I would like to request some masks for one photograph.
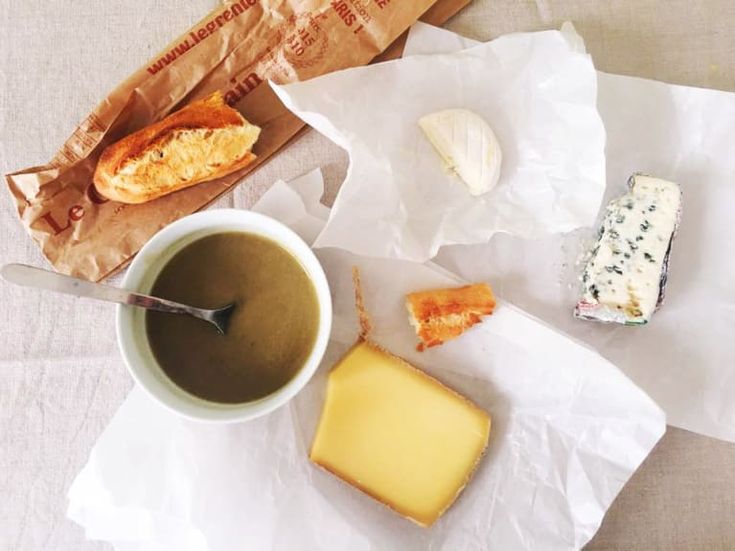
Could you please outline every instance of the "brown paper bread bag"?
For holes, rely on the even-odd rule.
[[[88,115],[47,165],[30,168],[5,176],[22,222],[56,271],[98,281],[125,264],[156,231],[180,217],[204,208],[256,167],[268,160],[304,127],[304,123],[289,112],[274,95],[265,80],[284,83],[307,79],[332,71],[366,64],[375,59],[388,59],[400,56],[407,28],[419,18],[431,24],[442,24],[470,0],[418,0],[414,2],[391,0],[309,0],[298,2],[279,0],[238,0],[224,3],[167,46],[163,51],[118,86]],[[258,160],[241,171],[138,205],[116,203],[99,196],[91,182],[98,157],[106,146],[155,121],[195,99],[205,96],[220,89],[227,103],[239,110],[247,120],[263,128],[254,150]]]

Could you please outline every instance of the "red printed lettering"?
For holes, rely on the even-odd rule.
[[[84,215],[84,208],[79,205],[75,205],[70,208],[68,212],[68,216],[71,221],[77,221],[81,219]]]
[[[84,215],[84,208],[80,205],[74,205],[67,211],[67,218],[63,227],[53,217],[51,212],[45,214],[40,217],[43,220],[47,222],[54,232],[54,235],[58,235],[70,228],[71,222],[80,220]]]
[[[260,77],[255,73],[249,73],[242,81],[238,83],[235,77],[229,81],[236,86],[224,93],[224,100],[228,105],[233,106],[258,86],[262,81]]]
[[[178,55],[182,55],[187,51],[189,50],[191,46],[189,45],[188,40],[185,40],[185,41],[181,43],[176,47],[175,46],[175,50]]]
[[[56,222],[53,217],[51,213],[49,212],[40,217],[47,222],[54,232],[54,235],[58,235],[69,228],[71,224],[71,221],[67,219],[66,223],[63,227]]]
[[[337,14],[349,28],[356,20],[356,16],[352,12],[347,4],[342,0],[336,0],[332,1],[331,5]]]
[[[187,39],[174,47],[160,57],[149,66],[146,70],[152,75],[154,75],[176,60],[179,56],[183,55],[206,38],[212,35],[215,31],[242,14],[251,7],[257,4],[258,0],[240,0],[240,1],[224,9],[210,21],[203,26],[189,33],[193,41],[193,46]]]

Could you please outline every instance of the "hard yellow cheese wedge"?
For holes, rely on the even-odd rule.
[[[311,460],[422,526],[429,526],[452,504],[469,480],[488,443],[491,421],[487,413],[425,373],[367,341],[361,341],[353,347],[331,372],[328,380],[327,397],[310,455]]]

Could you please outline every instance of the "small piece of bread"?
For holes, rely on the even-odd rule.
[[[408,294],[406,298],[406,305],[409,312],[409,320],[414,327],[418,336],[422,342],[418,344],[417,349],[422,352],[426,347],[441,345],[446,341],[457,337],[470,327],[482,321],[480,316],[491,315],[496,305],[495,299],[490,286],[484,283],[455,288],[430,290]]]
[[[98,162],[93,179],[96,188],[105,198],[125,203],[142,203],[193,185],[225,176],[250,164],[256,157],[250,150],[259,137],[260,128],[249,123],[239,112],[225,104],[220,92],[215,92],[208,97],[195,101],[158,122],[140,130],[107,147],[103,152]]]

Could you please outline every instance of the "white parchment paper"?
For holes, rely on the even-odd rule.
[[[403,261],[360,257],[335,249],[317,250],[328,277],[334,300],[334,330],[327,356],[314,379],[292,402],[266,417],[238,425],[218,426],[184,421],[151,401],[141,389],[133,390],[95,446],[69,491],[69,516],[84,527],[88,537],[111,541],[118,551],[167,550],[197,551],[255,549],[260,550],[377,550],[578,549],[592,537],[615,496],[666,430],[663,412],[610,362],[504,302],[489,319],[457,340],[420,354],[415,349],[416,338],[407,321],[402,299],[408,290],[457,284],[457,278],[438,269]],[[375,340],[451,385],[491,413],[493,426],[487,455],[459,501],[430,529],[419,528],[310,463],[306,457],[323,401],[327,370],[357,337],[350,269],[359,265],[375,329]],[[328,211],[317,202],[322,192],[320,173],[314,172],[290,185],[276,182],[254,209],[286,222],[310,242],[321,230]]]
[[[274,87],[281,100],[298,116],[349,152],[350,166],[328,222],[315,245],[339,247],[361,255],[425,261],[434,256],[441,245],[483,243],[498,231],[528,237],[567,231],[593,224],[605,187],[604,129],[596,109],[596,74],[589,55],[574,50],[558,31],[507,35],[489,43],[447,55],[419,56],[332,73],[312,80]],[[421,116],[444,108],[467,108],[481,115],[496,132],[503,155],[502,175],[496,188],[479,198],[471,196],[459,178],[448,173],[416,122]]]
[[[572,319],[571,313],[579,292],[579,258],[593,237],[594,229],[528,241],[500,234],[487,245],[446,247],[435,261],[470,280],[489,280],[501,296],[573,336],[592,345],[638,383],[666,411],[668,424],[735,443],[735,234],[732,229],[735,200],[735,93],[666,84],[645,79],[598,73],[598,107],[607,131],[607,188],[605,201],[623,194],[628,176],[637,171],[676,181],[683,189],[683,218],[673,248],[665,303],[649,325],[638,328],[599,324]],[[476,43],[439,28],[419,24],[412,28],[404,55],[447,52],[472,46]],[[585,48],[580,37],[569,26],[564,34],[578,48]]]

